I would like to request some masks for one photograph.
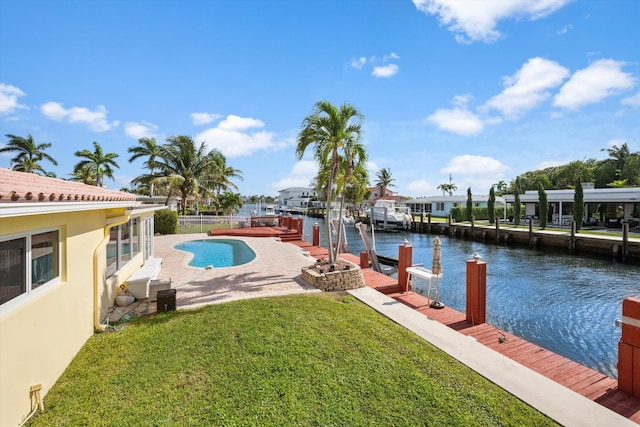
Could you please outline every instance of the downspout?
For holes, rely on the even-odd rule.
[[[94,299],[93,303],[94,319],[94,331],[104,332],[107,328],[107,325],[100,323],[98,303],[98,287],[100,282],[99,277],[98,264],[98,260],[100,249],[108,243],[110,236],[110,229],[125,223],[130,219],[130,215],[126,215],[114,220],[116,221],[104,227],[104,235],[103,239],[94,251],[93,259],[94,287]]]

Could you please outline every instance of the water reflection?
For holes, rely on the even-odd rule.
[[[621,332],[614,324],[615,319],[620,319],[622,302],[625,297],[640,297],[640,267],[604,260],[571,256],[563,252],[545,253],[524,248],[490,245],[440,236],[444,275],[440,282],[439,300],[460,312],[465,312],[466,262],[477,251],[487,263],[487,321],[494,326],[530,341],[559,354],[613,377],[617,376],[617,350]],[[433,236],[407,232],[381,233],[375,235],[377,254],[397,257],[398,248],[406,238],[413,245],[413,263],[422,263],[430,269]],[[350,252],[357,255],[363,250],[362,242],[353,225],[346,228]],[[320,224],[321,244],[326,247],[323,220],[308,218],[305,222],[305,240],[311,241],[312,224]]]

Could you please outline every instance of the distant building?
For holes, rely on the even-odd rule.
[[[305,210],[309,205],[311,198],[317,197],[317,193],[314,188],[296,187],[291,187],[279,191],[279,209],[282,211],[288,211]]]
[[[624,188],[595,188],[589,183],[584,183],[583,188],[585,208],[583,222],[603,225],[612,227],[621,226],[622,222],[629,222],[636,225],[640,222],[640,187]],[[573,221],[574,188],[563,190],[546,190],[549,205],[548,220],[549,224],[568,225]],[[525,207],[525,216],[538,219],[539,214],[539,202],[537,190],[532,190],[520,195],[520,201]],[[514,204],[514,194],[504,195],[507,203]]]
[[[467,200],[467,195],[454,195],[452,196],[439,196],[425,197],[408,200],[404,204],[410,207],[413,214],[430,214],[435,217],[447,217],[453,207],[466,206]],[[489,195],[472,195],[473,207],[486,207],[488,204]],[[495,203],[496,207],[505,206],[505,200],[501,197],[497,196]]]
[[[369,187],[368,189],[370,193],[369,198],[363,200],[361,204],[363,208],[367,209],[374,205],[375,205],[376,201],[380,199],[391,200],[395,201],[399,205],[404,204],[404,202],[410,198],[401,196],[396,192],[391,191],[389,188],[385,188],[383,193],[381,187]]]

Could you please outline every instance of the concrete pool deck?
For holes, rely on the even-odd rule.
[[[300,277],[301,268],[315,264],[315,259],[297,246],[268,237],[235,237],[229,236],[211,237],[204,233],[157,236],[154,239],[155,257],[162,258],[162,269],[157,279],[171,279],[173,288],[177,288],[176,297],[176,304],[179,309],[191,308],[241,299],[313,292],[321,292],[317,289],[304,283]],[[183,241],[209,239],[236,239],[245,241],[256,254],[256,258],[251,262],[239,266],[215,268],[207,270],[187,265],[194,255],[174,249],[174,245]]]

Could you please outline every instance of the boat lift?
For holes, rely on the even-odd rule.
[[[371,264],[374,271],[388,275],[393,274],[397,272],[397,261],[387,257],[378,257],[375,248],[375,237],[373,227],[372,228],[371,239],[367,232],[367,225],[360,222],[355,224],[355,226],[358,230],[362,239],[365,250],[368,253]],[[395,266],[393,265],[382,264],[379,258],[383,258],[387,261],[395,261]]]

